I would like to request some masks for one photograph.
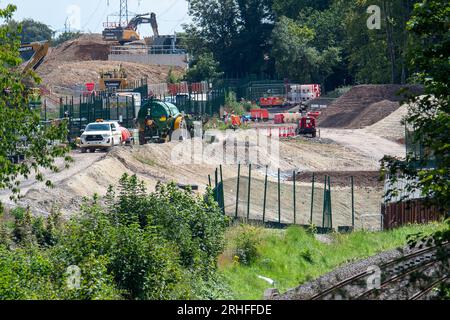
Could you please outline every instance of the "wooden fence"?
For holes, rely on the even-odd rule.
[[[384,230],[396,228],[409,224],[423,224],[444,219],[445,215],[438,207],[427,205],[424,200],[418,199],[401,202],[385,204],[382,205],[382,210]]]

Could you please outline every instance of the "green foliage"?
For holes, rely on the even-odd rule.
[[[58,297],[57,289],[52,282],[52,264],[48,256],[45,255],[35,248],[27,249],[18,249],[11,251],[0,245],[0,300],[7,300],[32,299],[54,299]]]
[[[51,141],[66,141],[66,124],[47,126],[40,125],[40,111],[29,108],[28,101],[28,91],[23,82],[40,82],[33,72],[24,75],[20,69],[21,59],[19,54],[21,26],[16,29],[10,28],[9,23],[16,8],[10,4],[6,9],[0,9],[0,19],[8,22],[0,26],[0,41],[2,49],[0,53],[0,126],[1,130],[0,149],[0,189],[11,189],[14,195],[18,194],[20,190],[18,179],[22,176],[26,178],[34,172],[38,180],[43,181],[44,177],[42,173],[43,169],[59,170],[55,164],[55,159],[66,155],[68,148],[62,145],[47,143]],[[11,157],[22,155],[28,160],[19,164],[13,162]],[[70,158],[66,157],[66,163],[70,162]],[[51,185],[51,181],[46,181],[47,185]]]
[[[52,42],[53,46],[57,46],[67,41],[68,41],[79,38],[82,34],[79,32],[63,32],[57,37],[52,40]]]
[[[435,205],[439,208],[449,217],[450,207],[450,137],[448,133],[450,129],[450,97],[448,77],[450,70],[448,59],[448,53],[450,49],[450,32],[448,26],[448,15],[450,11],[450,5],[447,1],[435,0],[429,0],[415,6],[413,16],[407,26],[416,39],[415,53],[412,63],[417,71],[417,77],[425,87],[425,95],[420,97],[412,96],[409,100],[410,104],[405,121],[413,132],[411,146],[417,145],[426,150],[421,155],[409,154],[406,161],[386,156],[383,163],[384,171],[394,182],[399,177],[409,180],[407,187],[412,192],[418,190],[430,201],[430,205]],[[388,191],[388,196],[398,191],[394,188]],[[425,169],[430,162],[434,164],[431,169]]]
[[[81,300],[104,299],[211,299],[227,297],[227,289],[216,272],[218,256],[224,249],[224,233],[228,222],[221,212],[210,191],[203,197],[194,195],[189,191],[180,190],[173,184],[158,186],[156,192],[149,194],[135,176],[124,175],[117,189],[111,188],[102,206],[97,196],[83,205],[81,214],[64,223],[58,214],[53,213],[47,218],[33,217],[28,210],[16,209],[10,213],[12,224],[0,219],[0,299],[72,299]],[[71,288],[67,284],[71,277],[67,270],[68,266],[78,266],[81,272],[79,287]]]
[[[47,25],[32,19],[25,19],[19,22],[13,20],[9,21],[8,26],[11,29],[15,32],[19,32],[21,42],[26,43],[41,41],[51,41],[54,34],[54,31]]]
[[[257,248],[261,240],[261,233],[259,229],[255,227],[247,225],[241,225],[238,232],[238,236],[234,239],[235,245],[234,255],[239,258],[238,262],[245,265],[249,265],[255,261],[258,257],[258,250]]]
[[[352,87],[350,86],[341,86],[343,87],[339,87],[334,90],[329,92],[325,95],[321,96],[327,98],[332,98],[336,99],[342,96],[351,90]]]
[[[239,103],[237,100],[236,93],[232,91],[231,91],[229,92],[228,92],[225,98],[225,107],[228,112],[237,115],[243,115],[246,111],[242,103]]]
[[[273,34],[274,41],[273,54],[276,60],[277,71],[289,78],[297,80],[303,83],[323,83],[331,73],[333,69],[341,60],[340,52],[340,48],[336,47],[331,47],[321,50],[317,49],[313,43],[316,36],[316,31],[305,25],[301,25],[290,19],[282,16],[280,20],[276,25]]]
[[[326,244],[316,240],[312,233],[299,227],[291,227],[286,230],[278,230],[257,228],[258,240],[256,247],[258,255],[250,264],[236,263],[234,258],[235,250],[235,240],[240,238],[249,230],[240,226],[232,228],[227,232],[228,246],[221,260],[220,272],[230,286],[234,299],[261,299],[264,290],[275,287],[258,278],[258,275],[266,277],[274,280],[276,288],[283,292],[319,277],[346,263],[370,257],[378,253],[393,249],[406,247],[409,237],[420,232],[425,236],[437,232],[445,231],[446,226],[442,224],[432,224],[430,225],[412,225],[390,231],[374,233],[370,232],[357,232],[349,234],[332,234],[332,244]]]
[[[198,56],[193,62],[185,77],[187,81],[192,82],[209,81],[213,81],[219,79],[223,74],[217,70],[219,70],[219,63],[216,61],[211,53],[203,53]]]
[[[407,33],[406,24],[411,14],[413,4],[418,0],[396,1],[376,0],[378,1],[352,1],[345,17],[345,28],[347,40],[346,44],[346,48],[349,58],[349,67],[354,75],[356,83],[405,83],[411,72],[412,67],[407,60],[408,49],[413,38]],[[366,11],[369,5],[378,5],[381,9],[381,29],[368,30],[367,26],[367,20],[370,15]]]
[[[273,11],[279,16],[285,16],[292,19],[296,19],[300,11],[306,8],[310,8],[323,10],[327,8],[332,1],[328,0],[273,0]]]
[[[174,84],[180,82],[180,78],[176,76],[176,74],[174,72],[172,67],[170,67],[167,77],[166,82],[170,84]]]
[[[193,49],[192,53],[195,57],[210,51],[220,64],[221,70],[227,73],[257,73],[270,70],[270,62],[264,58],[269,51],[270,34],[274,26],[269,22],[272,17],[271,4],[272,0],[226,0],[222,1],[210,0],[191,0],[189,13],[192,17],[193,23],[185,26],[185,32],[190,36],[185,38],[188,48]]]
[[[250,102],[243,99],[241,100],[243,101],[237,101],[237,97],[235,92],[233,91],[228,91],[225,97],[225,106],[224,104],[225,110],[229,113],[230,113],[241,116],[247,113],[252,109],[260,108],[256,105],[254,105]]]
[[[182,41],[195,57],[211,52],[226,75],[259,74],[263,73],[275,78],[288,78],[293,81],[308,82],[312,81],[323,84],[327,90],[332,90],[338,86],[365,83],[405,83],[412,75],[414,67],[407,58],[414,54],[415,37],[406,31],[406,25],[412,13],[413,6],[418,0],[295,0],[269,0],[261,1],[249,0],[203,1],[190,1],[190,13],[193,22],[186,26]],[[381,29],[369,30],[366,23],[371,15],[366,11],[372,4],[381,7]]]

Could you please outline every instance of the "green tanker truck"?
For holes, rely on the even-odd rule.
[[[184,116],[174,104],[157,100],[149,100],[143,103],[139,111],[137,121],[139,132],[139,143],[142,145],[151,142],[157,142],[161,143],[170,141],[172,133],[176,130],[181,129],[187,129],[186,121]]]

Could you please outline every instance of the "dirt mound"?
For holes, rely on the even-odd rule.
[[[402,119],[406,116],[408,111],[407,106],[403,106],[385,118],[378,122],[364,129],[365,131],[379,136],[387,139],[404,143],[405,135],[405,127],[401,123]]]
[[[381,120],[393,112],[397,110],[400,106],[399,102],[406,97],[398,92],[406,86],[400,85],[361,85],[355,87],[331,104],[323,113],[320,119],[319,123],[321,127],[356,129],[371,125]],[[422,90],[420,86],[409,86],[410,91],[414,93],[419,94]]]
[[[67,41],[52,49],[44,62],[43,69],[47,63],[61,62],[61,63],[77,61],[100,60],[108,60],[108,56],[110,49],[110,43],[103,41],[101,34],[85,34],[74,40]]]
[[[42,79],[42,84],[53,93],[60,95],[80,94],[79,90],[83,90],[85,83],[90,82],[98,83],[99,71],[117,69],[121,63],[128,74],[128,80],[132,81],[147,78],[149,83],[158,83],[165,82],[170,69],[170,66],[163,66],[145,65],[134,63],[108,61],[108,56],[111,44],[102,40],[101,34],[85,34],[76,39],[65,42],[55,48],[52,48],[43,63],[38,70],[38,74]],[[184,72],[181,68],[173,67],[173,70],[178,77]]]
[[[148,84],[165,82],[169,73],[170,67],[166,66],[144,65],[135,63],[123,62],[92,60],[94,61],[84,61],[60,63],[54,65],[50,68],[44,68],[39,70],[39,74],[43,81],[43,84],[51,90],[63,94],[71,94],[71,91],[78,90],[83,87],[86,82],[94,82],[98,84],[99,75],[99,71],[117,69],[121,63],[127,73],[129,81],[138,80],[144,78],[148,78]],[[181,74],[183,71],[178,68],[174,68],[174,72]]]
[[[349,126],[350,127],[364,127],[369,126],[379,121],[388,116],[397,110],[400,106],[399,102],[386,100],[384,100],[379,102],[371,104],[371,105],[363,110],[358,117],[353,120]]]

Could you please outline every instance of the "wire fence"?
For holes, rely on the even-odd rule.
[[[62,119],[64,118],[69,119],[69,140],[72,140],[80,136],[81,132],[87,125],[100,119],[120,122],[125,127],[131,129],[135,127],[134,119],[136,118],[138,112],[136,103],[134,97],[128,97],[101,95],[97,96],[93,95],[87,96],[80,96],[78,101],[75,102],[74,97],[66,98],[65,99],[61,98],[60,103],[59,118]]]
[[[216,199],[222,207],[224,214],[238,220],[259,222],[270,225],[278,226],[301,225],[307,227],[313,226],[320,232],[328,232],[332,230],[337,230],[341,232],[349,232],[357,229],[372,230],[381,230],[383,223],[381,212],[381,201],[375,200],[376,205],[364,205],[367,201],[363,198],[361,189],[355,192],[354,177],[348,176],[348,186],[334,186],[332,177],[311,173],[311,179],[300,181],[299,176],[296,172],[283,172],[279,170],[273,176],[268,167],[265,168],[265,174],[256,176],[255,168],[250,165],[246,166],[238,165],[236,177],[224,180],[219,173],[222,169],[221,167],[216,170],[216,179],[213,184]]]

